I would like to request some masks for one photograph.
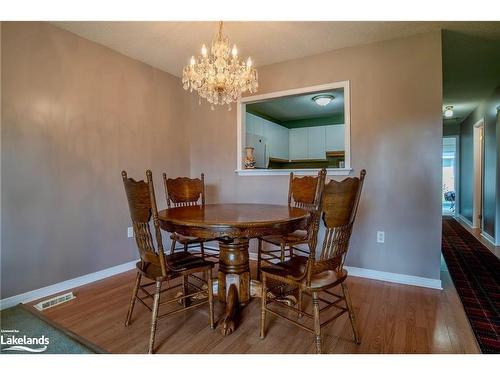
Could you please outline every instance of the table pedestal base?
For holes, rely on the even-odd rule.
[[[248,248],[249,240],[242,238],[243,239],[225,240],[219,240],[219,267],[217,280],[213,281],[212,289],[219,301],[226,304],[225,314],[220,323],[220,331],[225,336],[233,333],[236,328],[236,324],[240,307],[244,306],[249,302],[251,297],[262,297],[262,286],[260,282],[256,280],[250,280],[250,273]],[[295,305],[297,301],[293,295],[284,295],[277,299],[289,305]],[[277,297],[272,293],[268,291],[268,297],[273,298]],[[200,295],[195,298],[206,298],[206,296]],[[183,295],[179,292],[179,297]]]
[[[219,241],[219,260],[218,283],[218,297],[219,301],[226,304],[226,310],[225,315],[221,322],[220,330],[223,335],[228,335],[232,333],[236,326],[237,315],[239,306],[244,306],[250,301],[250,274],[248,249],[249,239],[236,239],[231,242],[227,241]]]

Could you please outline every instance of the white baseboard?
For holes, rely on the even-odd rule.
[[[458,218],[467,225],[470,227],[468,228],[474,229],[473,224],[471,221],[460,214],[459,213]]]
[[[416,276],[392,273],[356,267],[345,266],[351,276],[361,277],[365,278],[402,284],[442,290],[441,280],[420,277]],[[257,261],[257,253],[249,252],[249,260]],[[217,250],[217,247],[204,247],[209,249],[212,251]]]
[[[484,231],[482,231],[481,230],[480,235],[494,246],[498,246],[500,244],[500,240],[497,244],[495,238]],[[473,227],[473,224],[466,218],[461,215],[459,215],[459,219],[471,229],[477,229],[477,227]]]
[[[442,290],[442,285],[440,279],[433,279],[416,276],[401,274],[387,272],[368,269],[348,266],[345,266],[349,274],[349,275],[359,277],[383,281],[401,284],[423,287]]]
[[[58,293],[90,283],[134,269],[138,260],[129,262],[112,267],[99,271],[55,284],[21,294],[13,296],[0,300],[0,310],[2,310],[16,305],[20,303],[26,303]]]
[[[128,271],[135,268],[137,260],[129,262],[106,269],[65,281],[21,294],[13,296],[0,300],[0,310],[14,306],[20,303],[26,303],[58,293],[87,284]],[[441,280],[437,279],[432,279],[409,275],[399,274],[361,268],[345,266],[350,275],[354,276],[396,283],[430,288],[435,289],[442,289]],[[219,248],[212,246],[205,246],[206,253],[216,253]],[[257,253],[250,252],[249,255],[250,260],[257,261]]]
[[[490,235],[484,231],[481,231],[481,236],[489,242],[494,246],[496,246],[495,242],[495,238]]]

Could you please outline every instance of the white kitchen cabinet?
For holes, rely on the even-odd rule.
[[[308,133],[307,144],[308,144],[307,157],[309,159],[326,159],[325,142],[325,126],[317,126],[315,127],[311,127],[307,128]]]
[[[246,113],[246,132],[252,134],[263,137],[265,137],[265,135],[263,129],[263,125],[262,121],[264,121],[263,119],[250,113]]]
[[[289,152],[291,160],[326,159],[325,126],[317,126],[315,127],[290,129],[290,139]]]
[[[345,128],[344,124],[336,125],[320,126],[290,129],[255,115],[246,113],[246,122],[247,145],[261,150],[265,149],[265,155],[263,159],[275,158],[289,160],[325,159],[327,151],[341,151],[345,150],[344,142],[345,136]]]
[[[249,146],[255,147],[255,140],[260,138],[261,142],[265,142],[266,158],[270,157],[284,159],[288,160],[289,156],[289,148],[288,144],[289,142],[288,129],[280,125],[252,114],[248,113],[246,115],[246,122],[247,144]],[[257,137],[249,137],[249,134],[255,135]]]
[[[289,160],[303,160],[308,158],[308,128],[295,128],[289,130]]]
[[[271,130],[269,140],[269,156],[275,158],[289,160],[289,138],[288,129],[280,125],[270,123],[269,129]]]
[[[326,132],[326,138],[325,136],[326,144],[326,151],[341,151],[345,150],[345,127],[344,123],[339,125],[331,125],[325,126]]]
[[[255,134],[255,124],[254,126],[255,121],[254,116],[248,113],[247,112],[245,119],[245,125],[246,133],[253,134]]]
[[[284,159],[288,159],[288,144],[289,140],[288,133],[288,129],[280,125],[265,119],[260,119],[260,123],[262,124],[262,129],[263,135],[266,139],[266,148],[268,157]]]

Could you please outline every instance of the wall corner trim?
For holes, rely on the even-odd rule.
[[[134,260],[132,261],[115,266],[99,271],[61,282],[38,289],[13,296],[0,300],[0,310],[2,310],[16,305],[20,303],[26,303],[74,288],[100,280],[112,276],[134,269],[138,260]]]

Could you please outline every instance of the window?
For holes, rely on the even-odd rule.
[[[350,171],[350,104],[349,81],[343,81],[329,84],[277,92],[242,98],[238,104],[238,149],[237,172],[241,175],[252,175],[287,174],[291,171],[298,174],[316,174],[320,168],[327,168],[329,174],[347,175]]]

